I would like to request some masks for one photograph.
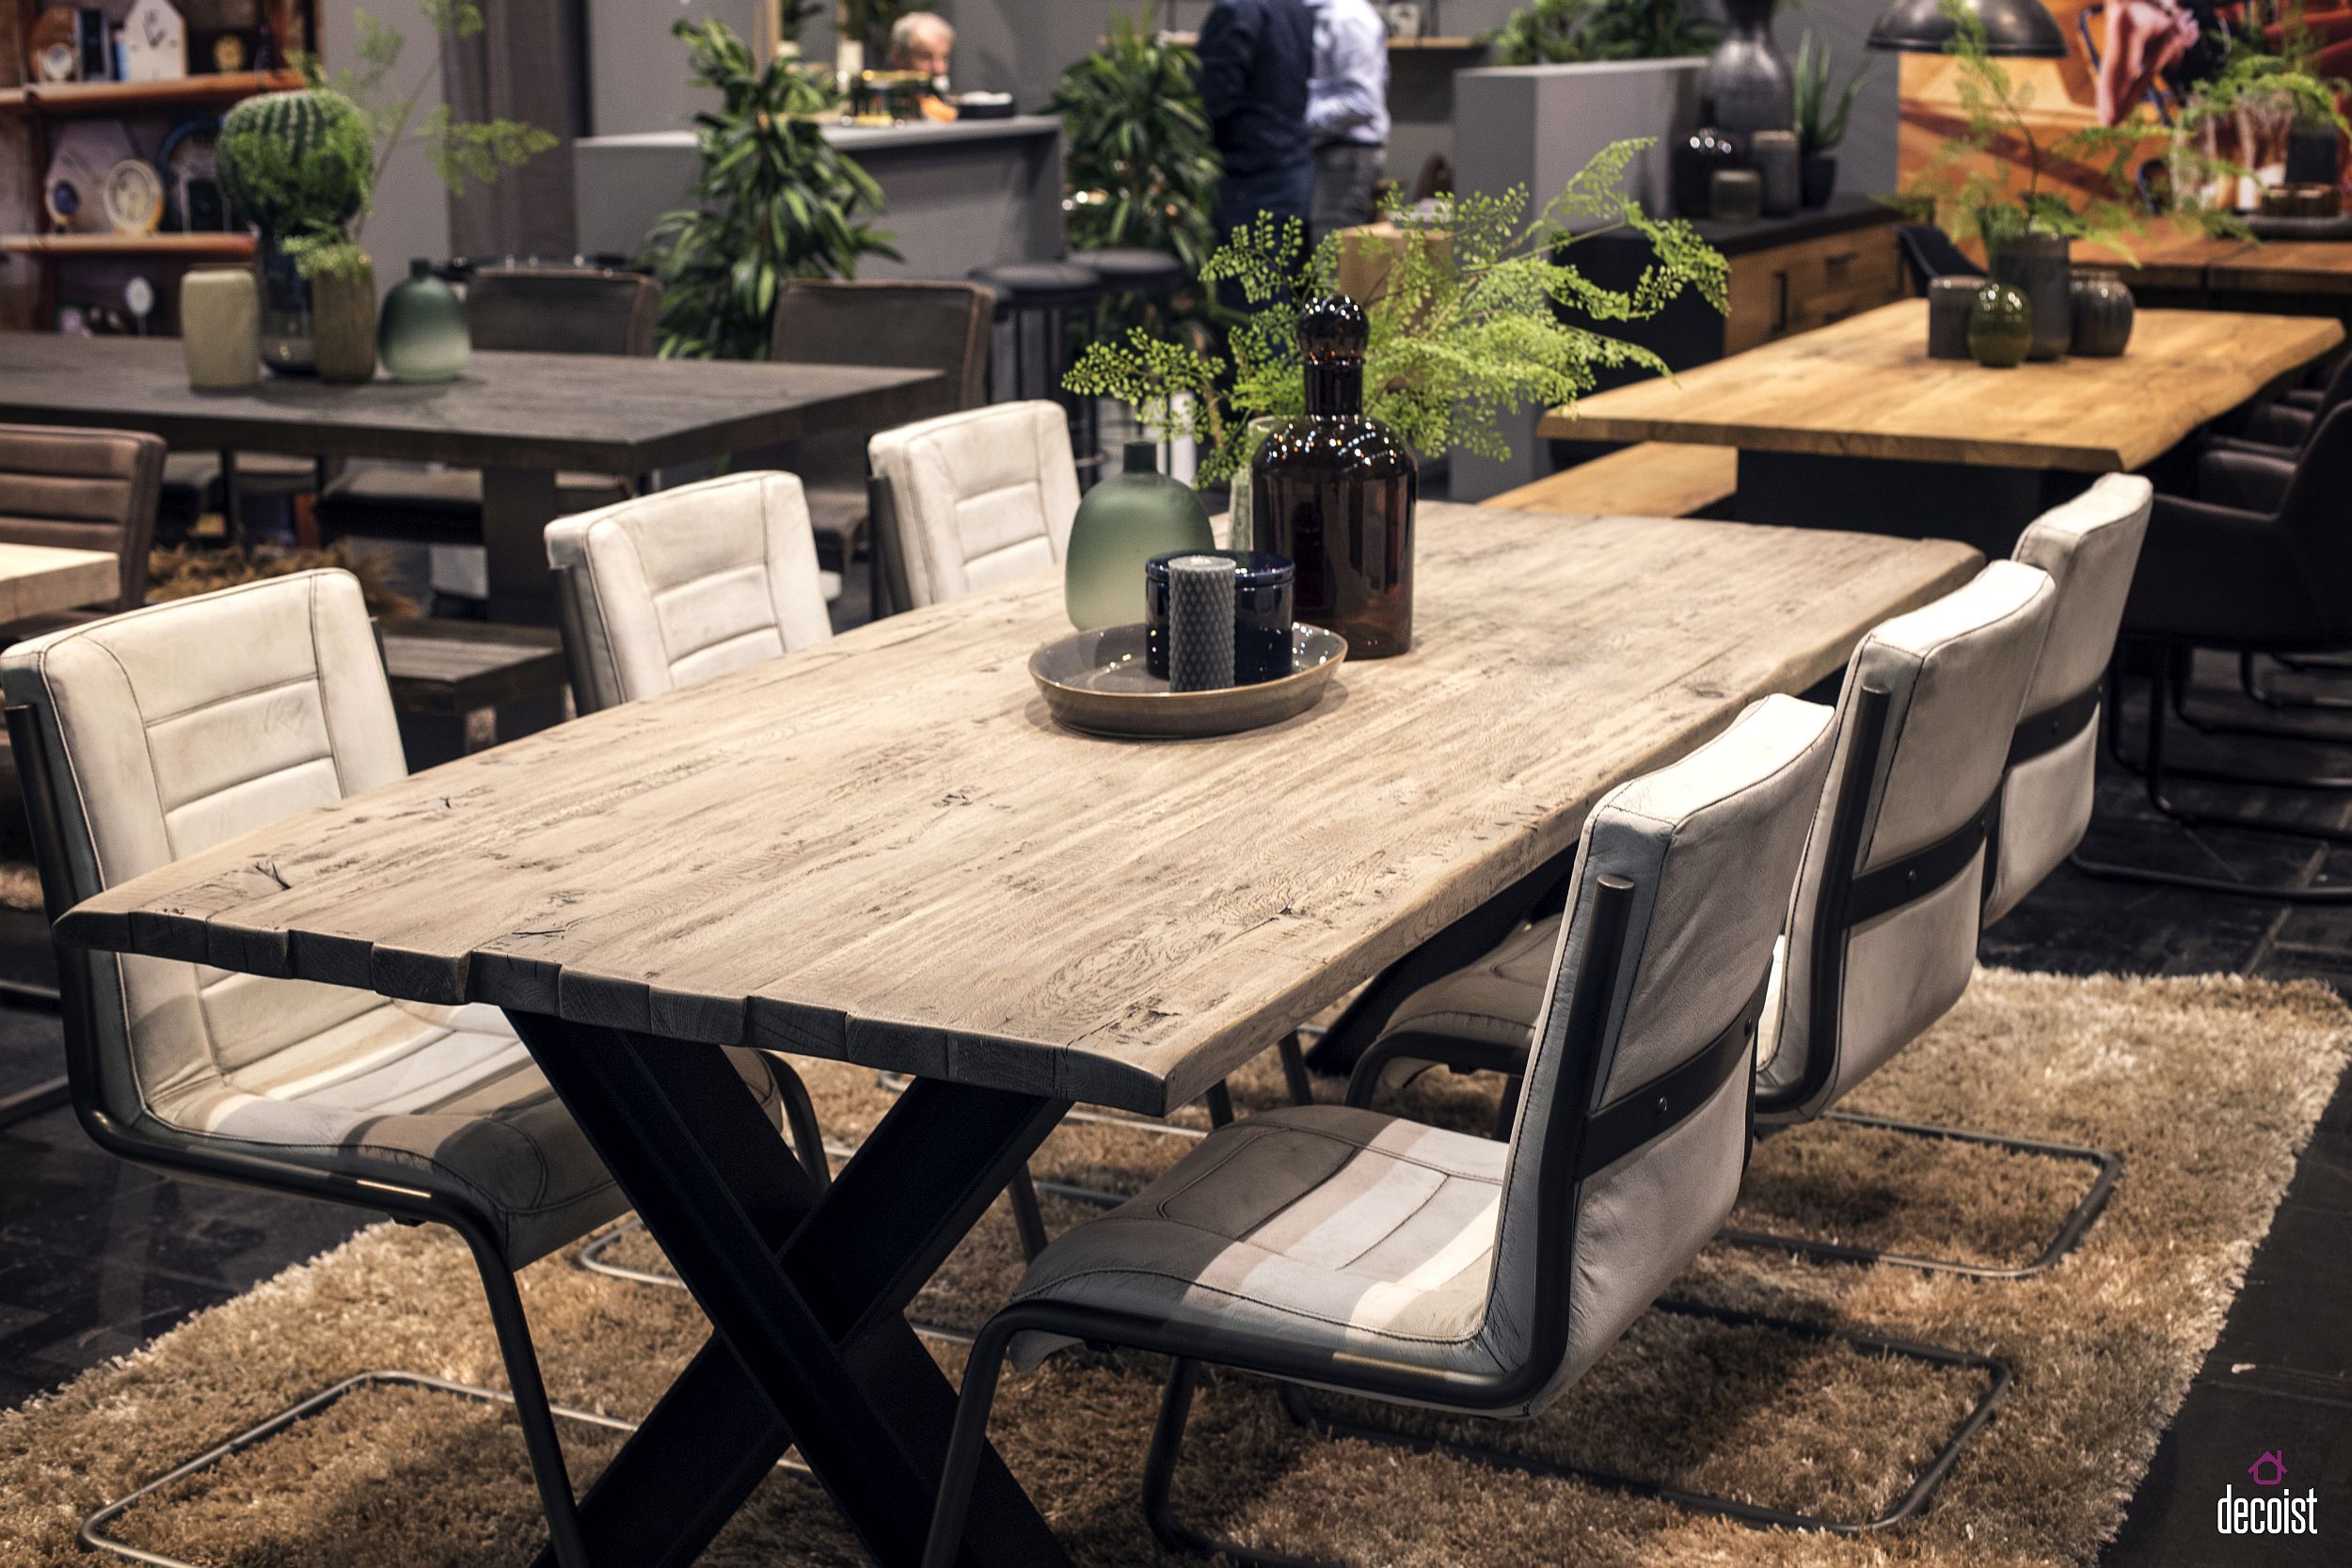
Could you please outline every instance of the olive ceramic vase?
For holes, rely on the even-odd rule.
[[[310,279],[312,342],[317,377],[326,382],[357,385],[372,379],[375,371],[376,322],[376,292],[373,265],[362,261],[355,274],[316,277]]]
[[[2071,241],[2059,235],[2025,234],[2004,239],[1991,253],[1989,272],[1994,281],[2011,286],[2025,295],[2031,307],[2031,334],[2027,357],[2036,360],[2056,359],[2066,353],[2074,334],[2074,306],[2072,291]]]
[[[1146,621],[1146,564],[1155,557],[1181,551],[1213,551],[1216,546],[1207,512],[1192,487],[1157,471],[1158,444],[1149,440],[1130,440],[1124,448],[1122,471],[1095,485],[1082,499],[1070,533],[1065,561],[1065,605],[1073,625],[1083,631]]]
[[[1967,330],[1968,351],[1979,364],[1993,368],[2015,368],[2028,356],[2034,339],[2034,309],[2023,293],[2010,285],[1992,280],[1978,290]]]
[[[463,304],[446,283],[434,276],[428,260],[412,260],[409,276],[388,293],[382,306],[377,333],[377,354],[388,374],[404,383],[432,383],[452,380],[462,372],[470,356],[470,341]]]
[[[236,390],[252,387],[259,380],[259,295],[253,272],[241,266],[191,269],[181,281],[179,309],[185,362],[191,388],[200,391]]]
[[[2118,272],[2100,270],[2078,272],[2073,277],[2073,333],[2069,353],[2083,356],[2118,356],[2124,353],[2133,331],[2136,309],[2133,295]]]

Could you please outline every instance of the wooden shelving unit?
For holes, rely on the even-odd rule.
[[[255,241],[246,233],[160,233],[142,236],[106,233],[0,234],[0,252],[36,256],[160,256],[183,261],[250,259]]]
[[[291,70],[193,75],[174,80],[85,84],[49,84],[0,88],[0,116],[41,115],[51,117],[116,115],[226,105],[259,93],[292,89],[303,86],[300,74]]]
[[[289,69],[206,71],[211,51],[192,35],[189,63],[194,73],[167,80],[35,83],[24,78],[22,58],[0,66],[10,85],[0,86],[0,155],[24,169],[16,187],[30,198],[0,206],[0,281],[12,285],[4,325],[45,328],[53,322],[60,300],[114,298],[134,271],[152,281],[162,305],[155,329],[173,330],[178,277],[191,264],[250,259],[254,243],[246,232],[167,232],[145,235],[83,231],[48,233],[41,194],[56,136],[74,135],[70,123],[119,119],[140,156],[151,157],[174,124],[217,114],[257,94],[301,87],[300,72]],[[248,59],[284,59],[296,47],[316,47],[315,0],[264,0],[259,8],[269,38],[250,39]],[[45,0],[0,0],[18,14],[17,39],[24,38]]]

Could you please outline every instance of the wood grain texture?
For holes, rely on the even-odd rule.
[[[181,345],[172,340],[0,333],[0,420],[152,431],[179,450],[257,450],[317,456],[359,456],[521,469],[575,468],[627,475],[850,425],[880,428],[936,410],[946,384],[936,372],[845,366],[661,360],[602,356],[477,352],[458,380],[428,387],[379,379],[355,388],[266,376],[249,391],[199,393],[189,388]]]
[[[2206,287],[2208,270],[2215,264],[2254,247],[2247,240],[2169,232],[2160,230],[2146,235],[2127,236],[2124,242],[2130,255],[2105,242],[2076,240],[2070,249],[2074,266],[2117,270],[2133,285],[2162,289],[2194,290]]]
[[[2141,310],[2128,353],[2118,358],[2073,358],[2001,371],[1926,356],[1926,301],[1908,300],[1680,373],[1678,380],[1643,382],[1585,398],[1569,418],[1557,411],[1541,421],[1540,434],[1552,438],[1629,441],[1666,440],[1774,451],[2095,472],[2137,469],[2202,424],[2261,392],[2272,380],[2318,357],[2344,339],[2342,324],[2324,318],[2183,310]]]
[[[1278,727],[1199,742],[1118,742],[1056,729],[1024,668],[1033,647],[1068,630],[1057,576],[892,619],[706,685],[589,716],[262,830],[98,895],[60,923],[66,941],[440,1001],[469,999],[707,1042],[740,1042],[1155,1113],[1179,1105],[1447,924],[1571,845],[1589,804],[1610,785],[1688,752],[1761,692],[1803,689],[1837,667],[1871,624],[1965,581],[1979,557],[1959,544],[1656,518],[1572,518],[1432,503],[1421,508],[1416,646],[1410,657],[1345,667],[1320,706]]]
[[[1479,504],[1488,508],[1549,512],[1558,514],[1677,517],[1688,515],[1737,493],[1738,452],[1724,448],[1649,442],[1612,452],[1490,498]]]
[[[0,543],[0,624],[117,600],[121,590],[119,559],[112,552]]]
[[[2272,241],[2244,246],[2211,265],[2207,279],[2215,289],[2304,294],[2352,294],[2352,241]]]

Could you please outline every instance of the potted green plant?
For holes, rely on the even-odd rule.
[[[1197,85],[1198,58],[1190,47],[1158,35],[1147,15],[1114,14],[1102,46],[1065,70],[1051,105],[1064,124],[1066,232],[1073,251],[1136,247],[1173,257],[1196,279],[1215,245],[1212,214],[1221,165]],[[1154,323],[1152,308],[1114,299],[1097,323],[1097,335]]]
[[[1692,16],[1681,0],[1534,0],[1514,14],[1489,39],[1500,65],[1519,66],[1704,56],[1717,46],[1720,30]]]
[[[1684,222],[1650,218],[1624,187],[1628,167],[1648,143],[1630,139],[1608,147],[1532,217],[1527,191],[1441,197],[1427,208],[1391,207],[1395,240],[1373,239],[1379,283],[1362,303],[1369,320],[1365,409],[1424,458],[1455,449],[1505,457],[1498,418],[1522,406],[1572,407],[1603,369],[1631,366],[1668,375],[1667,364],[1651,351],[1581,324],[1648,319],[1690,291],[1724,309],[1728,264]],[[1143,332],[1089,346],[1064,383],[1074,393],[1113,397],[1134,407],[1142,428],[1201,443],[1200,483],[1215,485],[1244,472],[1269,422],[1304,413],[1306,393],[1295,337],[1298,304],[1336,292],[1341,245],[1334,235],[1309,248],[1297,223],[1266,217],[1235,234],[1209,259],[1203,280],[1234,282],[1248,307],[1229,336],[1230,359]],[[1653,259],[1632,290],[1607,289],[1582,275],[1572,260],[1575,245],[1602,232],[1630,228],[1649,240]]]
[[[363,380],[373,370],[373,282],[363,255],[347,228],[363,213],[373,187],[374,163],[366,118],[347,97],[329,88],[309,88],[261,95],[236,104],[225,117],[215,152],[224,193],[235,211],[257,225],[256,270],[261,300],[261,344],[263,362],[278,373]],[[364,313],[367,371],[355,376],[353,332]],[[364,311],[354,303],[364,293]]]
[[[2249,166],[2270,161],[2256,151],[2267,142],[2280,145],[2287,184],[2337,184],[2341,140],[2349,129],[2339,104],[2346,85],[2316,75],[2316,45],[2296,14],[2291,17],[2279,50],[2269,50],[2266,34],[2257,30],[2232,35],[2222,70],[2194,88],[2181,109],[2171,178],[2174,188],[2228,208],[2250,212],[2258,203],[2261,182]],[[2224,156],[2225,141],[2234,157]]]
[[[1804,205],[1812,209],[1826,206],[1835,193],[1837,165],[1833,152],[1847,134],[1858,93],[1869,76],[1871,62],[1867,58],[1847,78],[1842,87],[1832,92],[1833,51],[1825,44],[1818,48],[1809,29],[1802,37],[1794,63],[1794,101],[1801,158],[1801,178]]]
[[[800,277],[853,277],[862,256],[896,257],[887,235],[866,221],[883,207],[882,192],[869,174],[825,139],[816,117],[839,103],[824,73],[781,56],[760,65],[739,37],[723,24],[679,22],[671,30],[690,47],[693,81],[720,92],[720,107],[694,116],[700,171],[691,194],[693,205],[662,214],[647,237],[638,263],[659,279],[663,289],[658,352],[671,357],[765,359],[775,302],[786,281]]]

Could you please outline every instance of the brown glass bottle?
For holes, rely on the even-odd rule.
[[[1295,618],[1337,631],[1347,640],[1350,658],[1379,658],[1407,653],[1412,643],[1412,528],[1419,475],[1413,455],[1387,428],[1362,413],[1363,358],[1369,337],[1367,320],[1354,301],[1334,295],[1302,308],[1298,330],[1305,368],[1307,413],[1268,435],[1251,463],[1251,504],[1256,545],[1295,562]]]

